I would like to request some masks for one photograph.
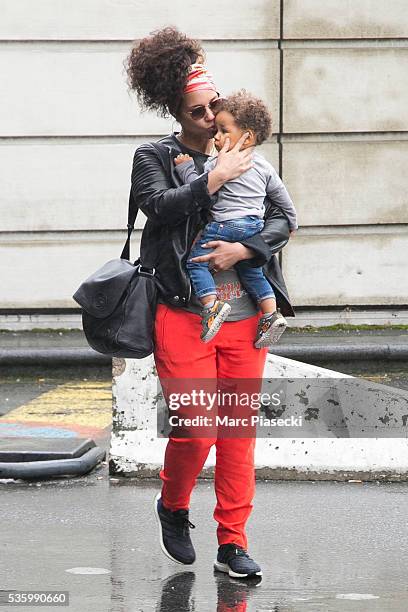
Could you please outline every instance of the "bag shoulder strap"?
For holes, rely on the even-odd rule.
[[[136,202],[132,195],[132,190],[130,189],[128,208],[128,220],[127,227],[128,235],[120,257],[121,259],[125,259],[130,260],[130,241],[139,209],[139,207]],[[157,143],[152,142],[147,144],[151,145],[154,149],[163,162],[163,148],[165,145]],[[148,261],[144,260],[145,267],[150,268],[154,268],[155,261]],[[140,258],[136,261],[140,262]]]
[[[128,221],[127,225],[128,235],[120,257],[121,259],[125,259],[130,260],[130,239],[133,231],[139,208],[133,199],[131,190],[130,189],[128,208]]]

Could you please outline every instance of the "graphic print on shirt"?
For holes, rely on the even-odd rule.
[[[228,302],[231,300],[240,298],[247,294],[247,292],[239,281],[233,282],[227,282],[216,285],[217,295],[217,299]]]

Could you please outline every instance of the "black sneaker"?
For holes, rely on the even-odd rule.
[[[237,578],[245,578],[257,576],[262,576],[262,572],[260,567],[247,553],[243,548],[235,544],[231,543],[219,546],[217,558],[214,562],[214,568],[219,571],[230,574],[229,576]]]
[[[287,321],[278,310],[273,313],[269,313],[264,315],[259,319],[256,336],[254,343],[256,348],[262,348],[267,347],[277,342],[287,327]]]
[[[219,300],[216,300],[214,304],[210,307],[203,307],[201,314],[202,318],[201,320],[202,328],[201,339],[204,343],[210,341],[218,332],[222,324],[229,315],[232,307],[227,303]]]
[[[155,496],[154,503],[154,510],[158,522],[161,548],[165,555],[172,560],[178,563],[185,564],[192,564],[196,557],[194,548],[189,535],[189,528],[196,528],[189,520],[189,511],[185,509],[174,511],[169,510],[164,507],[161,500],[161,494],[160,492]]]

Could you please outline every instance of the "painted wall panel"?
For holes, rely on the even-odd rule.
[[[72,293],[83,278],[111,257],[118,257],[124,241],[131,166],[134,148],[141,142],[155,139],[172,130],[175,122],[141,112],[134,97],[128,94],[123,63],[133,40],[168,22],[204,40],[208,63],[223,95],[243,86],[264,98],[272,109],[275,135],[279,128],[279,91],[282,84],[283,117],[282,156],[283,178],[297,206],[302,230],[283,252],[284,272],[295,304],[324,306],[353,304],[372,305],[406,304],[405,267],[407,256],[406,224],[408,215],[405,173],[407,144],[400,135],[408,126],[406,63],[408,50],[404,43],[377,40],[408,36],[406,1],[365,0],[283,0],[284,36],[295,42],[283,42],[283,80],[280,84],[279,25],[279,0],[254,0],[250,3],[209,0],[204,9],[194,0],[187,7],[178,0],[171,4],[158,0],[153,11],[137,0],[0,0],[0,72],[6,85],[0,98],[0,237],[1,308],[73,308]],[[278,146],[274,139],[260,150],[279,169]],[[27,276],[38,279],[33,289],[20,281]],[[133,252],[137,255],[138,235],[134,239]],[[144,224],[144,215],[139,216],[138,228]]]
[[[284,20],[284,38],[290,39],[369,38],[395,38],[408,36],[408,16],[406,0],[353,0],[284,0],[283,14]]]
[[[246,2],[239,0],[224,0],[220,3],[215,0],[209,0],[204,4],[198,0],[189,0],[187,11],[185,0],[174,0],[170,3],[165,0],[154,0],[154,5],[148,5],[142,0],[35,0],[35,11],[32,0],[0,0],[0,39],[23,40],[47,39],[52,40],[63,40],[67,39],[80,40],[134,40],[145,36],[151,31],[174,23],[180,30],[200,39],[270,39],[279,37],[279,0],[253,0]]]
[[[0,303],[2,308],[74,308],[79,307],[71,297],[83,280],[109,260],[119,257],[126,238],[126,231],[113,233],[105,232],[68,233],[10,234],[0,234]],[[131,246],[131,257],[137,258],[139,250],[139,232],[137,232]]]
[[[0,203],[0,231],[40,231],[122,229],[126,226],[131,173],[134,151],[146,139],[137,137],[118,142],[105,140],[44,140],[40,143],[28,140],[23,143],[17,141],[0,143],[0,166],[3,176]],[[259,151],[278,169],[278,147],[276,143],[268,143],[259,147]],[[145,217],[140,211],[136,221],[136,227],[144,227]]]
[[[289,292],[294,304],[300,306],[353,305],[391,305],[406,304],[408,292],[408,277],[406,273],[406,262],[408,258],[408,232],[406,227],[394,231],[373,233],[363,227],[353,229],[353,233],[330,233],[318,235],[303,235],[299,233],[283,251],[283,268]]]
[[[284,132],[290,133],[396,131],[408,130],[408,80],[401,77],[405,73],[408,56],[408,48],[305,48],[303,49],[286,49],[284,53],[283,66],[284,72],[283,81],[284,91],[283,102]]]
[[[283,146],[283,179],[297,208],[300,226],[320,225],[408,223],[408,141],[342,141],[334,139],[327,142],[323,141],[311,142],[285,142]]]
[[[363,228],[356,229],[354,234],[304,235],[300,232],[283,251],[283,269],[289,292],[294,304],[298,306],[405,304],[408,288],[405,264],[408,258],[408,232],[400,227],[395,232],[371,233]],[[0,300],[2,308],[71,308],[76,306],[71,297],[80,282],[109,259],[118,257],[125,240],[124,232],[89,232],[22,234],[3,234],[0,238],[0,277],[2,281]],[[139,231],[132,240],[132,256],[137,257],[139,246]],[[21,281],[27,278],[35,278],[35,284],[27,292],[27,284]]]
[[[41,43],[23,45],[17,43],[4,46],[0,55],[0,74],[6,74],[8,87],[3,89],[0,101],[0,136],[24,136],[157,135],[171,131],[172,120],[160,119],[151,113],[141,113],[133,95],[128,94],[123,64],[130,47],[124,43],[101,44]],[[208,62],[220,90],[224,95],[243,86],[265,99],[271,107],[274,117],[278,117],[278,95],[279,61],[278,50],[267,44],[243,43],[208,46]]]

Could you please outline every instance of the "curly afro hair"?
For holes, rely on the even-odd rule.
[[[125,61],[125,67],[128,77],[127,81],[130,89],[136,92],[139,103],[143,109],[156,111],[162,117],[175,116],[181,104],[189,67],[192,63],[205,61],[205,56],[199,41],[189,38],[174,27],[170,26],[152,32],[146,37],[136,43]]]
[[[261,144],[270,137],[272,126],[272,119],[271,114],[263,100],[254,96],[244,89],[242,89],[228,96],[221,104],[219,110],[224,110],[232,114],[237,125],[242,129],[251,129],[255,133],[257,146]]]

